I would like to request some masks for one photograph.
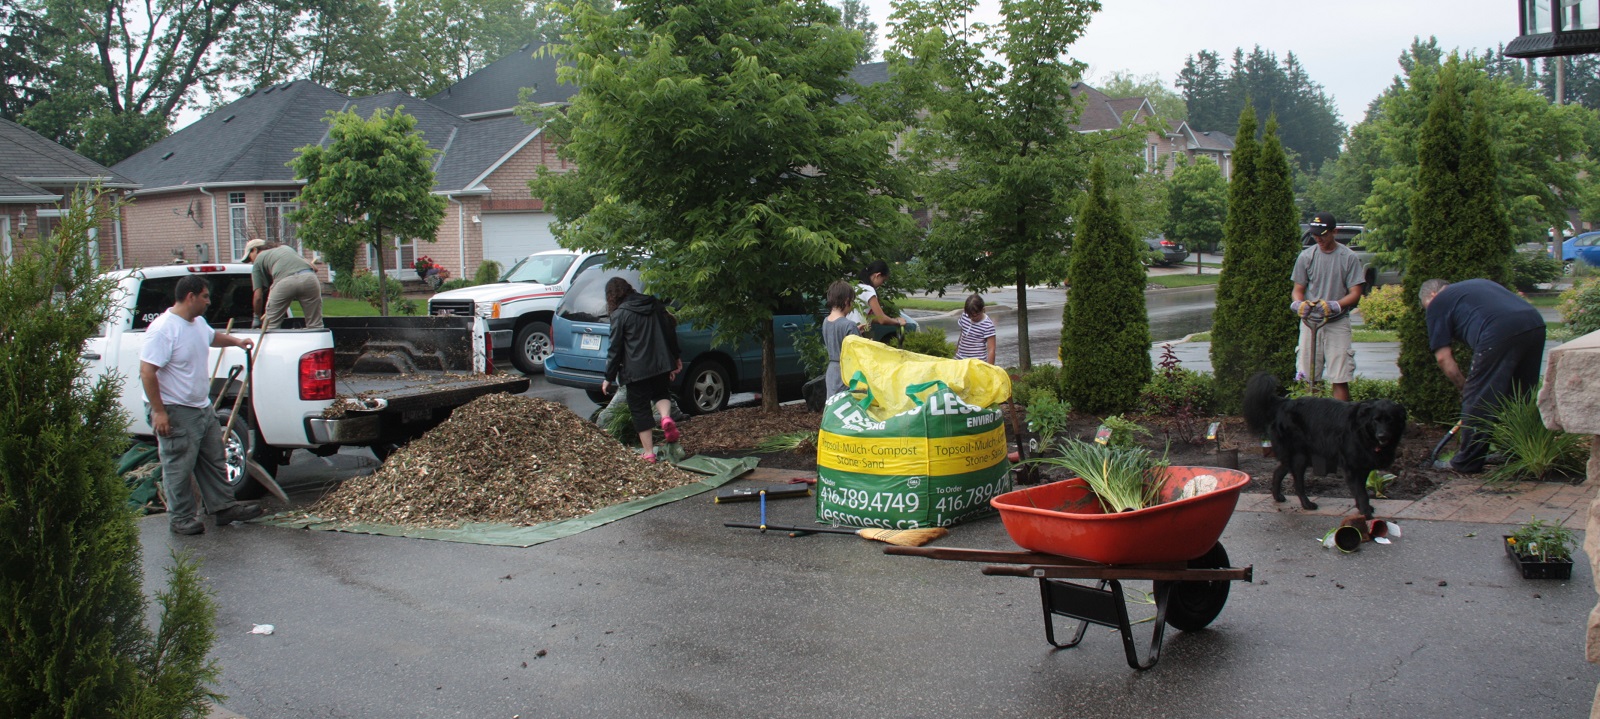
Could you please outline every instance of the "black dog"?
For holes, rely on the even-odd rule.
[[[1286,473],[1293,472],[1295,490],[1303,509],[1314,510],[1318,506],[1307,498],[1304,477],[1307,466],[1319,457],[1331,467],[1336,465],[1344,470],[1348,489],[1361,513],[1369,519],[1374,515],[1366,490],[1366,479],[1372,470],[1388,468],[1394,461],[1399,442],[1406,428],[1406,409],[1398,403],[1383,399],[1353,402],[1311,397],[1290,400],[1279,396],[1279,382],[1268,373],[1258,373],[1249,380],[1243,400],[1245,420],[1252,431],[1269,438],[1279,463],[1274,472],[1271,488],[1274,501],[1283,502],[1282,481]]]

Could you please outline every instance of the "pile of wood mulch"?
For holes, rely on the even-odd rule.
[[[583,516],[603,507],[652,495],[699,479],[669,465],[643,462],[637,453],[560,404],[536,398],[496,394],[482,397],[455,410],[449,420],[390,455],[375,474],[346,480],[308,509],[307,514],[324,519],[428,527],[456,526],[465,521],[528,525]]]
[[[808,411],[803,402],[780,406],[778,411],[770,413],[758,406],[733,408],[707,415],[695,416],[681,425],[682,435],[681,443],[687,454],[710,453],[728,453],[751,449],[764,438],[801,431],[817,432],[820,428],[822,414]]]

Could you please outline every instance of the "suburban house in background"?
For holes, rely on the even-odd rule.
[[[397,91],[355,99],[308,81],[294,81],[255,90],[116,165],[116,171],[138,183],[123,214],[126,236],[126,267],[182,261],[241,261],[246,241],[257,237],[294,246],[315,262],[315,253],[302,246],[286,213],[298,208],[298,195],[303,184],[288,166],[300,147],[328,142],[327,112],[353,110],[367,118],[374,110],[399,108],[416,118],[421,136],[434,150],[435,194],[448,198],[446,215],[435,238],[407,238],[384,250],[383,265],[391,276],[414,280],[410,267],[416,256],[427,255],[457,276],[469,276],[485,258],[496,260],[506,267],[529,253],[557,247],[541,202],[530,197],[527,184],[541,164],[557,171],[568,169],[536,129],[512,114],[520,87],[540,86],[539,101],[562,102],[576,89],[555,84],[553,59],[534,60],[526,47],[426,101]],[[516,76],[522,84],[505,90],[493,85],[497,77]],[[369,251],[356,266],[373,267],[376,260]],[[502,65],[515,65],[518,73],[496,72]],[[317,263],[319,275],[328,281],[328,267]],[[486,97],[507,97],[498,107]]]
[[[1184,120],[1167,120],[1168,131],[1164,133],[1150,132],[1146,139],[1144,158],[1147,170],[1170,177],[1176,166],[1174,155],[1183,155],[1192,160],[1202,157],[1210,159],[1220,167],[1224,178],[1231,177],[1231,157],[1234,147],[1233,137],[1221,132],[1195,130]],[[1083,101],[1083,108],[1075,128],[1080,132],[1112,131],[1141,122],[1157,114],[1145,97],[1112,98],[1082,82],[1072,84],[1071,93]]]
[[[434,238],[408,238],[385,250],[383,266],[394,277],[414,279],[409,269],[416,256],[427,255],[457,276],[470,276],[485,259],[498,260],[504,268],[532,252],[558,248],[542,200],[531,197],[527,183],[542,165],[556,172],[570,170],[541,132],[513,114],[526,87],[533,102],[559,105],[568,101],[577,88],[556,82],[557,59],[525,46],[425,100],[397,92],[353,98],[304,80],[261,88],[221,108],[113,167],[116,173],[137,184],[123,213],[125,252],[120,267],[186,261],[238,261],[248,240],[257,237],[294,246],[315,262],[314,252],[302,247],[287,213],[298,207],[299,182],[288,165],[299,147],[328,142],[327,112],[354,109],[365,118],[377,109],[404,107],[436,154],[434,193],[449,199],[446,218]],[[1145,157],[1148,169],[1171,175],[1174,154],[1212,157],[1228,176],[1234,141],[1223,133],[1197,131],[1177,120],[1166,133],[1150,132]],[[1081,132],[1112,131],[1156,114],[1145,98],[1113,99],[1082,82],[1072,88],[1085,102],[1077,127]],[[889,80],[887,62],[860,64],[851,76],[866,86]],[[358,259],[358,268],[376,265],[370,252]],[[318,264],[320,276],[328,281],[328,267]]]
[[[76,189],[96,185],[109,190],[129,190],[137,187],[136,183],[16,123],[0,119],[0,261],[9,261],[23,244],[49,235],[68,208]],[[109,269],[124,266],[122,238],[124,227],[116,218],[108,218],[93,233],[92,252],[99,267]]]

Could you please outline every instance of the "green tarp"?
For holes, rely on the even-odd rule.
[[[531,526],[520,526],[490,523],[467,523],[455,528],[422,528],[385,524],[330,521],[314,517],[294,516],[292,512],[258,520],[263,523],[287,527],[405,537],[500,546],[529,547],[569,536],[619,520],[646,510],[715,489],[754,469],[760,460],[752,457],[726,459],[694,456],[677,463],[678,468],[707,475],[704,479],[645,498],[603,508],[585,516]]]

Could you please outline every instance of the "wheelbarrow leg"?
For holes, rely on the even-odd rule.
[[[1167,607],[1171,597],[1172,582],[1158,583],[1154,590],[1156,609],[1150,644],[1146,659],[1140,661],[1134,639],[1123,590],[1119,580],[1101,580],[1095,588],[1065,581],[1040,578],[1047,641],[1058,649],[1074,647],[1083,639],[1088,625],[1092,623],[1117,629],[1121,637],[1127,661],[1131,668],[1142,670],[1151,668],[1158,662],[1163,642]],[[1069,643],[1057,643],[1054,634],[1054,615],[1061,615],[1080,620],[1073,638]]]

